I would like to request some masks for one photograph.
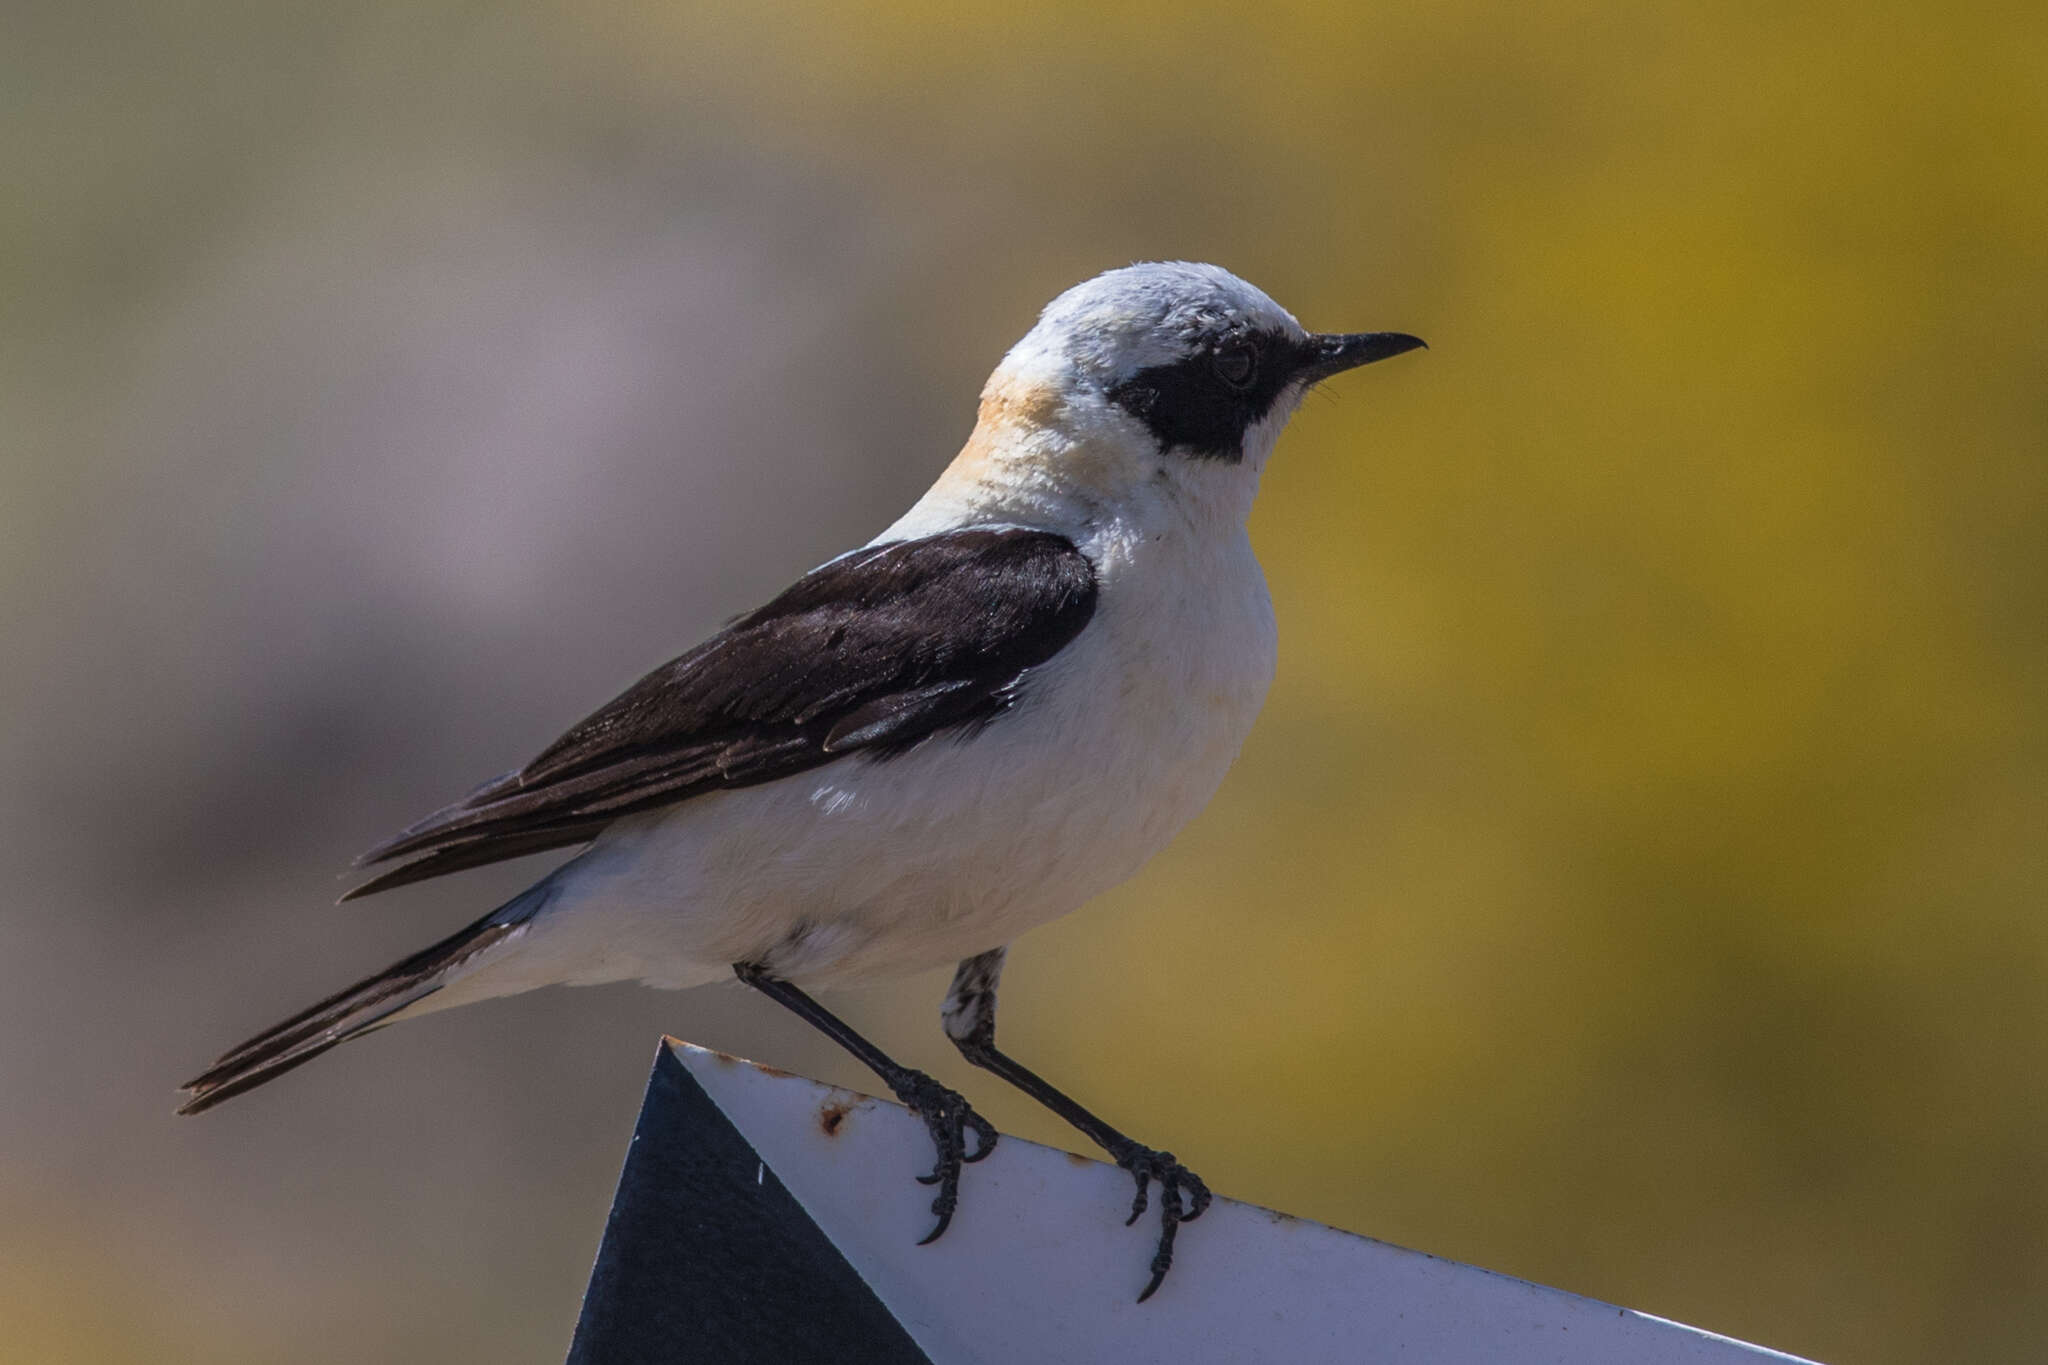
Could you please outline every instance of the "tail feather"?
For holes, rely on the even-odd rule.
[[[520,929],[533,908],[516,901],[435,944],[289,1018],[224,1054],[208,1070],[180,1087],[190,1095],[176,1112],[193,1115],[287,1072],[335,1046],[394,1021],[391,1017],[441,988],[455,969]],[[507,916],[516,906],[526,912]]]

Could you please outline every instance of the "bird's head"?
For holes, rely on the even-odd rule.
[[[1032,482],[1080,482],[1113,499],[1140,483],[1241,490],[1245,503],[1281,429],[1310,386],[1334,374],[1421,346],[1422,340],[1400,333],[1311,333],[1262,291],[1215,265],[1166,261],[1139,264],[1103,273],[1058,295],[997,367],[983,393],[980,426],[964,457],[986,476],[1030,476]]]

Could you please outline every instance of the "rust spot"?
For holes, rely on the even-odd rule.
[[[851,1102],[841,1101],[831,1101],[821,1108],[819,1115],[819,1126],[827,1137],[836,1137],[847,1115],[853,1106]]]
[[[1064,1154],[1071,1164],[1083,1167],[1095,1164],[1092,1159],[1078,1153],[1066,1152]]]
[[[794,1076],[792,1072],[757,1062],[753,1064],[758,1071],[771,1077],[781,1079],[790,1079]]]

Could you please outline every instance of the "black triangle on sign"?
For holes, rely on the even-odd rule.
[[[668,1365],[679,1362],[716,1362],[720,1365],[848,1365],[932,1365],[928,1358],[665,1043],[659,1050],[568,1356],[568,1365]]]

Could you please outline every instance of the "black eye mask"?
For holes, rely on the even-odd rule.
[[[1201,458],[1236,462],[1242,460],[1244,431],[1269,413],[1277,399],[1310,356],[1308,349],[1283,334],[1271,332],[1236,333],[1199,347],[1174,362],[1145,369],[1109,388],[1109,399],[1145,423],[1163,449]]]

